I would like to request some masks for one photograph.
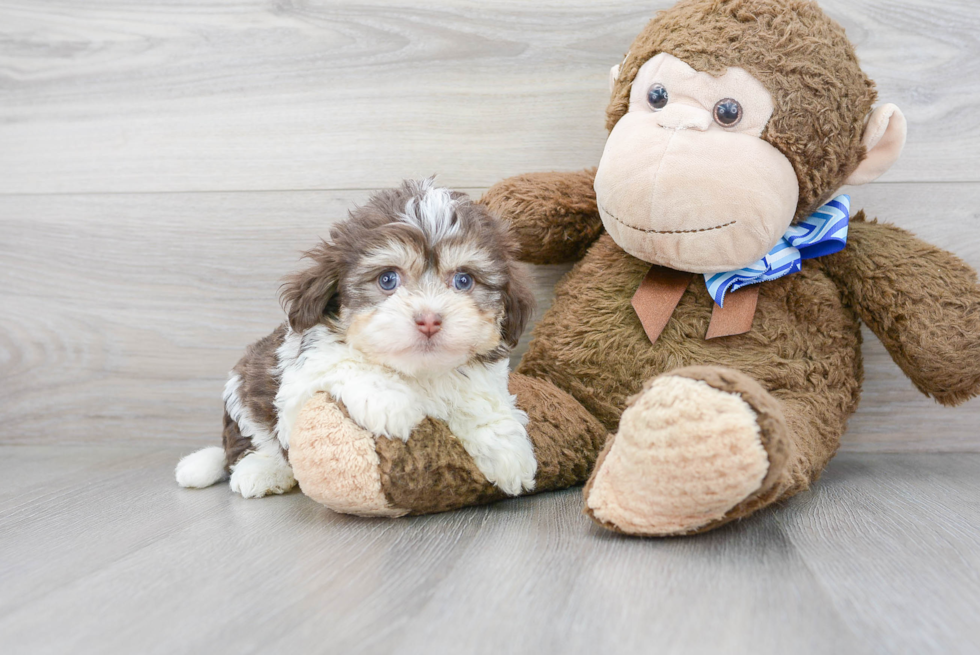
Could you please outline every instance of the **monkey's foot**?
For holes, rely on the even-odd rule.
[[[776,499],[789,462],[791,446],[780,406],[758,383],[742,373],[718,367],[692,367],[675,371],[650,380],[621,417],[619,432],[607,443],[585,488],[585,512],[603,527],[628,534],[658,536],[677,535],[708,530],[750,513]]]
[[[314,500],[337,512],[365,516],[398,516],[406,514],[408,510],[393,507],[387,498],[382,487],[379,457],[376,451],[375,436],[354,423],[329,395],[320,392],[305,405],[292,432],[288,451],[290,464],[302,491]]]

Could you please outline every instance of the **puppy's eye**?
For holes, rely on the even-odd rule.
[[[378,283],[380,288],[385,291],[392,291],[400,284],[400,278],[397,272],[393,271],[385,271],[378,277]]]
[[[469,291],[474,286],[474,280],[469,274],[460,272],[455,274],[453,280],[453,286],[460,291]]]
[[[741,105],[734,99],[728,98],[720,101],[715,105],[713,113],[715,121],[724,127],[731,127],[740,122],[743,112]]]
[[[661,84],[654,84],[648,91],[647,99],[650,106],[655,110],[660,110],[664,108],[668,102],[669,97],[666,88]]]

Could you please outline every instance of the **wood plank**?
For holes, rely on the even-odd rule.
[[[141,454],[130,446],[119,455],[141,459],[120,471],[118,466],[102,466],[47,486],[43,468],[33,470],[40,483],[21,498],[21,511],[4,511],[0,520],[3,588],[0,604],[0,632],[6,645],[16,645],[26,652],[41,652],[52,643],[52,631],[41,629],[54,616],[69,616],[70,629],[57,631],[56,641],[61,652],[207,652],[231,650],[254,653],[256,637],[285,632],[287,625],[275,621],[299,593],[314,601],[320,627],[335,635],[337,630],[356,631],[358,623],[380,629],[392,603],[411,605],[406,597],[390,597],[383,574],[387,558],[400,556],[412,573],[392,578],[404,594],[434,578],[458,556],[461,539],[442,536],[479,530],[484,509],[439,517],[442,530],[432,530],[427,521],[395,523],[369,521],[334,514],[297,493],[252,503],[231,494],[226,483],[206,490],[181,490],[171,477],[178,453],[173,450]],[[72,448],[48,453],[48,461],[71,456]],[[88,594],[95,602],[78,603],[77,593]],[[404,547],[422,539],[421,549]],[[373,601],[363,606],[357,603],[359,597]]]
[[[481,652],[628,653],[811,653],[871,652],[829,607],[821,590],[783,534],[773,513],[767,511],[753,521],[696,539],[655,541],[626,538],[582,525],[579,494],[575,494],[569,507],[559,507],[510,530],[483,530],[453,568],[453,578],[443,581],[418,616],[414,628],[389,645],[399,654],[425,652],[428,644],[436,644],[436,652],[450,653],[447,643],[479,644]],[[472,610],[487,603],[489,598],[497,599],[491,619]],[[528,618],[532,617],[538,629],[526,630]],[[769,621],[774,616],[786,617],[786,622]]]
[[[282,275],[299,267],[298,253],[326,234],[330,223],[369,195],[364,191],[331,192],[40,196],[0,197],[0,306],[0,441],[7,443],[125,443],[135,439],[198,445],[216,440],[220,424],[220,391],[225,375],[247,344],[264,335],[283,319],[275,294]],[[980,446],[980,400],[955,409],[942,408],[918,394],[875,339],[867,335],[865,397],[845,439],[845,448],[864,450],[977,450]],[[854,202],[960,254],[975,267],[980,267],[980,184],[878,185],[854,191]],[[536,290],[542,311],[549,305],[551,289],[565,267],[536,268]],[[523,337],[518,357],[532,334]]]
[[[980,551],[976,546],[980,531],[980,478],[977,474],[977,456],[907,455],[876,455],[870,456],[842,455],[833,460],[814,490],[791,501],[778,522],[852,632],[862,635],[881,653],[978,653],[980,647]]]
[[[0,447],[0,637],[5,653],[331,652],[374,653],[534,652],[539,653],[774,653],[969,652],[977,646],[978,560],[975,545],[980,535],[980,515],[971,500],[980,490],[980,455],[841,454],[812,492],[749,519],[700,537],[661,540],[627,538],[600,530],[582,515],[579,489],[426,517],[375,520],[335,515],[299,494],[245,501],[222,484],[203,490],[178,489],[170,475],[179,450],[130,446],[105,448]],[[24,487],[5,475],[11,469],[23,469],[34,482]],[[102,456],[78,466],[78,454]]]
[[[453,0],[342,3],[318,0],[297,5],[243,0],[162,1],[151,5],[124,0],[3,0],[0,4],[0,193],[376,188],[437,171],[453,186],[487,186],[503,177],[528,171],[587,167],[597,164],[605,137],[603,118],[607,95],[607,73],[656,9],[671,5],[674,0],[550,0],[546,2]],[[980,18],[974,0],[824,0],[823,7],[846,27],[870,76],[878,81],[882,101],[896,101],[907,113],[911,133],[906,156],[885,179],[893,181],[979,181],[980,119],[974,109],[980,100]]]

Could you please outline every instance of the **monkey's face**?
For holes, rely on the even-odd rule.
[[[672,55],[662,53],[647,61],[638,72],[631,89],[629,112],[616,123],[607,141],[595,179],[598,207],[606,230],[625,251],[644,261],[694,273],[712,273],[737,269],[755,262],[772,248],[790,225],[797,208],[800,187],[791,163],[780,151],[760,138],[774,110],[771,94],[750,74],[741,68],[730,68],[720,78],[697,71]]]

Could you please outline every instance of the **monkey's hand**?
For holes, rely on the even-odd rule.
[[[603,228],[597,207],[594,188],[595,168],[583,171],[562,173],[554,172],[524,174],[503,180],[489,189],[479,202],[509,223],[520,246],[520,260],[534,264],[557,264],[577,261],[583,257],[587,249],[602,233]]]
[[[945,405],[957,405],[980,393],[980,289],[975,271],[955,255],[925,242],[895,225],[865,222],[862,211],[850,221],[847,246],[840,252],[817,260],[842,290],[846,299],[885,346],[894,360],[920,391]]]

